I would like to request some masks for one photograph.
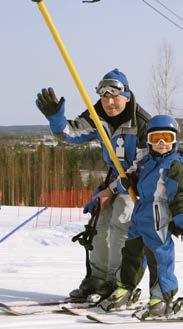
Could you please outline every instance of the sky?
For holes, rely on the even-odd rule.
[[[22,302],[34,301],[63,300],[64,297],[68,296],[69,292],[77,287],[85,275],[85,255],[84,248],[77,243],[71,243],[71,237],[83,230],[86,221],[69,221],[62,221],[60,225],[55,226],[53,220],[50,222],[54,225],[49,226],[50,220],[50,215],[53,215],[56,208],[49,208],[39,216],[36,227],[33,222],[23,227],[12,235],[0,245],[0,290],[1,302],[8,303],[10,302],[16,304]],[[5,315],[0,310],[0,328],[5,329],[58,329],[62,328],[73,329],[94,329],[99,328],[104,329],[113,328],[113,326],[92,324],[85,316],[74,316],[59,314],[40,314],[25,316],[14,317]],[[1,220],[0,235],[1,237],[12,229],[19,223],[35,213],[38,209],[31,207],[15,207],[1,206]],[[175,238],[175,247],[176,257],[175,270],[179,283],[179,291],[175,297],[182,296],[183,288],[182,263],[182,243],[180,239]],[[142,290],[140,301],[146,303],[149,297],[148,286],[149,277],[147,270],[139,286]],[[123,328],[134,329],[134,323],[116,324],[114,328],[119,329]],[[146,328],[157,329],[157,323],[152,323],[148,326],[147,323],[141,323],[137,328],[148,329]],[[178,328],[182,328],[182,323],[166,323],[166,329]],[[158,328],[165,328],[165,323],[159,323]],[[71,210],[76,212],[76,217],[78,213],[77,207]],[[122,312],[114,312],[111,314],[118,314],[118,318]]]
[[[182,60],[183,54],[183,30],[175,26],[152,9],[141,0],[102,0],[93,4],[87,3],[82,3],[82,0],[45,0],[44,2],[52,18],[79,75],[93,103],[99,100],[94,88],[106,73],[114,68],[118,68],[126,74],[129,81],[130,88],[134,93],[139,104],[152,114],[157,114],[152,105],[152,100],[149,89],[150,81],[152,74],[152,65],[156,63],[160,46],[165,40],[172,46],[174,53],[175,72],[183,74],[183,64]],[[66,112],[67,118],[72,119],[85,110],[86,106],[54,41],[36,4],[30,0],[18,0],[14,1],[2,1],[0,15],[0,33],[1,47],[0,58],[1,126],[18,125],[47,125],[47,120],[37,109],[35,103],[36,95],[42,88],[52,86],[58,98],[62,96],[66,97]],[[183,18],[183,0],[162,0],[161,2]],[[155,6],[171,19],[183,27],[183,19],[175,17],[155,0],[147,0],[151,5]],[[175,97],[175,106],[183,109],[182,102],[183,86]],[[174,116],[183,117],[180,109]]]

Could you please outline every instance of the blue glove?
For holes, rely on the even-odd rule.
[[[180,227],[175,225],[174,221],[171,221],[169,224],[168,229],[171,233],[172,234],[176,236],[176,237],[180,237],[178,236],[183,235],[183,228]]]
[[[168,229],[171,233],[172,234],[176,236],[176,237],[180,237],[178,236],[183,235],[183,214],[179,214],[175,216],[174,216],[172,221],[169,224]]]
[[[37,95],[36,104],[39,109],[46,117],[49,121],[50,123],[50,127],[53,132],[54,133],[58,133],[63,131],[67,123],[67,120],[64,114],[65,112],[65,100],[62,96],[59,102],[54,92],[53,88],[44,89],[46,88],[42,89],[42,92]]]
[[[95,198],[97,194],[101,191],[101,187],[99,187],[101,186],[97,187],[94,191],[92,195],[94,199]]]
[[[175,226],[180,228],[183,229],[183,214],[179,214],[175,216],[174,215],[173,221],[175,224]]]
[[[88,213],[88,212],[92,214],[96,209],[99,204],[100,200],[98,197],[89,202],[84,206],[83,212],[84,214]]]

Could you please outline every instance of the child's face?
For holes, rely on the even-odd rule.
[[[166,153],[171,151],[173,146],[173,144],[168,144],[168,145],[163,142],[163,140],[162,140],[157,144],[152,144],[151,147],[152,145],[152,150],[162,155]]]
[[[151,145],[153,151],[154,151],[160,154],[161,155],[165,154],[171,151],[173,147],[173,145],[176,141],[176,134],[174,131],[168,130],[157,130],[155,131],[149,132],[147,135],[147,143]]]

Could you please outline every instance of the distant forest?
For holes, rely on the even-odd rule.
[[[44,144],[45,136],[50,137],[50,131],[48,126],[16,126],[4,127],[0,126],[0,202],[4,205],[16,205],[20,204],[30,206],[36,206],[43,205],[49,198],[49,205],[58,206],[82,206],[91,196],[92,190],[101,183],[107,171],[107,169],[102,159],[102,151],[99,145],[94,147],[89,144],[81,145],[66,144],[62,143],[56,146]],[[183,141],[183,119],[178,119],[181,130],[179,138]],[[183,154],[183,142],[181,146]]]
[[[65,191],[94,189],[102,180],[101,172],[105,173],[106,169],[103,161],[100,147],[80,146],[71,146],[64,145],[53,147],[47,146],[42,143],[33,150],[27,149],[19,143],[18,143],[13,146],[2,144],[0,146],[0,183],[1,203],[4,205],[15,205],[22,204],[30,206],[39,206],[40,202],[40,199],[45,193],[48,194],[52,191],[56,191],[60,190]],[[83,179],[83,171],[87,170],[87,178]],[[99,175],[95,174],[99,171]]]

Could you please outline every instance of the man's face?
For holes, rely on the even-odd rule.
[[[116,96],[112,96],[110,93],[106,93],[105,95],[101,97],[101,101],[103,108],[105,112],[109,117],[113,117],[117,115],[118,115],[123,112],[126,106],[126,103],[130,101],[129,100],[127,97],[120,95]]]

